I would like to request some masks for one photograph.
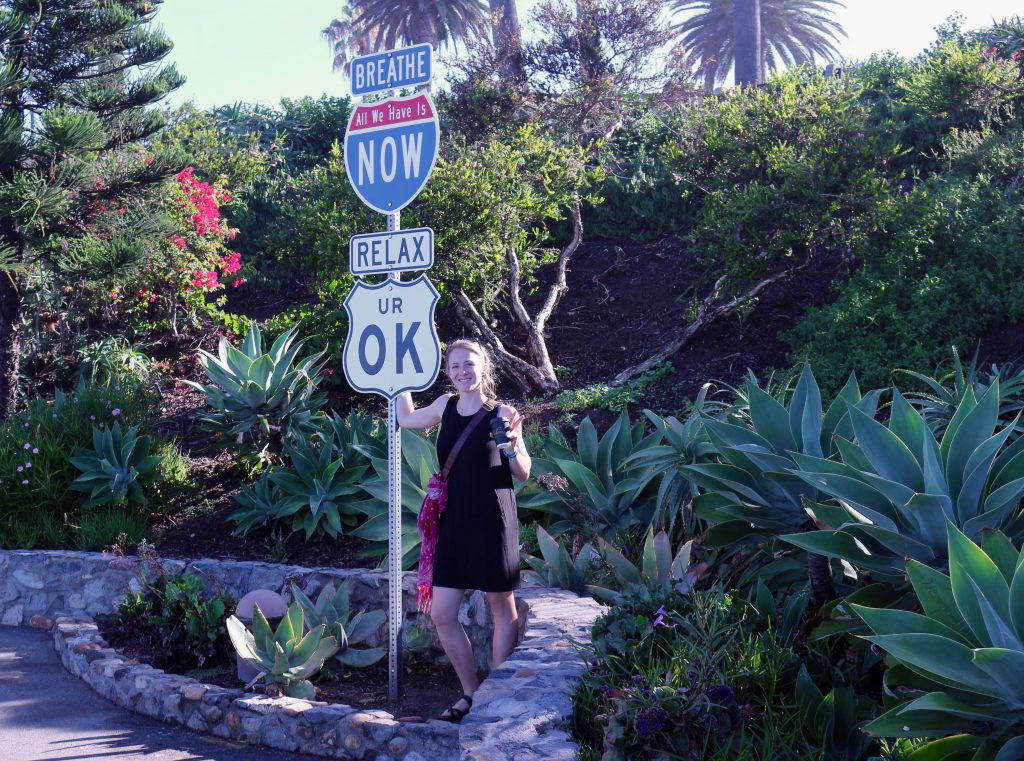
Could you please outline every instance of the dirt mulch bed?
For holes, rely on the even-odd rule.
[[[329,703],[349,705],[356,708],[385,710],[394,716],[411,721],[435,717],[456,700],[462,690],[453,668],[413,659],[403,667],[401,697],[397,702],[388,699],[388,666],[386,657],[374,665],[361,669],[347,669],[335,679],[315,682],[317,700]],[[189,671],[168,660],[158,641],[143,635],[126,634],[117,624],[116,615],[97,616],[97,624],[101,634],[111,646],[116,648],[126,657],[168,672],[192,677],[203,683],[234,689],[244,688],[245,684],[238,679],[234,664],[227,666],[222,664],[206,665],[201,670]],[[262,682],[253,691],[262,692]]]

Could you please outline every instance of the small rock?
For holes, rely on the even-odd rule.
[[[191,684],[184,687],[181,691],[181,695],[184,700],[191,701],[200,701],[208,691],[209,688],[205,685],[201,684]]]
[[[54,623],[52,619],[42,615],[38,614],[32,616],[29,623],[32,628],[48,631],[52,630]]]

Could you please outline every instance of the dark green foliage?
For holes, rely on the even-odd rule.
[[[1020,190],[1010,193],[988,179],[941,175],[927,180],[900,201],[886,234],[876,236],[865,249],[863,267],[841,288],[838,299],[828,306],[809,309],[804,319],[787,334],[794,360],[812,356],[820,381],[835,386],[855,368],[866,384],[886,385],[897,368],[928,370],[948,355],[950,345],[966,348],[987,326],[1019,321],[1024,315],[1024,261],[1019,254],[1024,228]]]
[[[147,580],[141,592],[129,593],[120,604],[117,614],[110,623],[114,636],[109,638],[114,645],[120,640],[133,642],[148,641],[158,657],[153,665],[179,674],[211,663],[226,664],[230,648],[225,623],[227,616],[233,612],[236,601],[224,591],[208,591],[202,579],[196,575],[172,576],[161,572],[153,579]]]
[[[71,4],[60,0],[4,0],[0,5],[0,78],[4,84],[0,107],[0,247],[12,276],[0,277],[0,418],[13,411],[20,351],[20,267],[32,260],[44,259],[58,241],[84,237],[95,217],[165,178],[175,168],[173,159],[159,156],[148,162],[119,149],[150,137],[164,126],[162,115],[145,109],[183,83],[173,66],[154,67],[173,47],[162,31],[148,27],[161,0],[85,0]],[[129,243],[130,235],[95,238],[90,250],[81,250],[82,261],[122,266],[138,259],[138,248]]]
[[[791,698],[801,661],[771,627],[765,627],[749,604],[719,590],[684,596],[670,589],[653,593],[640,588],[597,622],[593,628],[592,669],[582,680],[574,696],[574,732],[581,744],[581,758],[617,761],[668,758],[735,759],[818,759],[815,744],[805,737],[803,717]]]
[[[81,384],[71,393],[58,392],[53,400],[40,397],[32,401],[27,409],[10,418],[0,426],[0,532],[7,534],[18,524],[42,526],[45,519],[49,518],[62,527],[60,534],[73,533],[88,495],[70,489],[80,472],[68,459],[91,442],[93,427],[107,427],[117,422],[126,426],[141,426],[140,431],[146,433],[155,400],[150,391],[138,386],[89,387]],[[48,528],[43,534],[56,538]]]
[[[869,108],[860,100],[860,88],[842,79],[827,78],[803,69],[772,79],[764,88],[733,91],[694,107],[675,137],[668,157],[680,181],[684,202],[695,207],[691,241],[707,260],[708,272],[727,275],[734,283],[754,278],[777,269],[799,265],[814,256],[834,255],[849,256],[880,222],[890,185],[881,167],[897,151],[890,138],[871,121]]]

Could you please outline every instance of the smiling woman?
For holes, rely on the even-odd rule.
[[[425,600],[443,647],[459,678],[464,693],[438,718],[457,722],[469,711],[479,684],[470,643],[457,615],[466,590],[485,590],[494,622],[492,669],[505,661],[516,645],[519,625],[513,591],[519,587],[518,526],[513,478],[528,479],[531,461],[522,438],[522,418],[514,408],[494,403],[494,368],[486,348],[474,341],[458,340],[448,346],[445,369],[457,393],[443,395],[426,407],[416,410],[409,393],[399,397],[396,410],[398,423],[403,427],[422,428],[442,424],[437,441],[438,461],[446,463],[442,475],[435,480],[440,516],[436,527],[424,521],[424,548],[421,559],[421,579]],[[437,537],[432,554],[427,538]]]

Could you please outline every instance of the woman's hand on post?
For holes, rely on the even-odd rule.
[[[415,407],[410,392],[405,392],[397,397],[395,406],[398,425],[404,428],[426,428],[436,425],[440,422],[442,413],[451,394],[443,395],[427,406],[419,409]]]

